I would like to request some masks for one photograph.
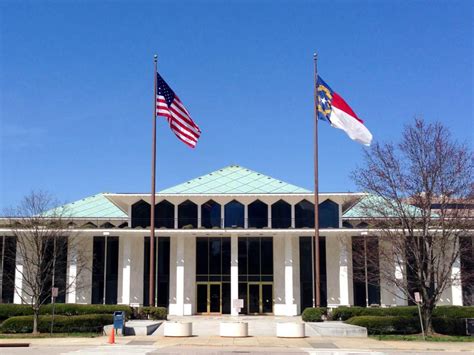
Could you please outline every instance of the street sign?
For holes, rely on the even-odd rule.
[[[415,292],[414,295],[416,303],[421,303],[422,301],[421,296],[419,292]]]
[[[57,296],[58,298],[58,291],[59,291],[57,287],[53,287],[52,290],[52,297],[56,298]]]
[[[234,299],[233,302],[233,307],[236,308],[243,308],[244,300],[242,299]]]

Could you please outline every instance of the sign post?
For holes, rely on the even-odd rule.
[[[51,336],[52,336],[54,324],[55,306],[55,300],[58,295],[59,291],[57,287],[52,287],[51,291],[52,305],[53,303],[52,316],[51,327],[50,332]]]
[[[420,294],[419,292],[415,292],[414,295],[416,304],[417,304],[420,321],[421,328],[422,332],[423,340],[425,340],[425,335],[423,322],[421,313],[420,304],[422,303],[422,299]]]
[[[237,312],[237,317],[243,307],[244,303],[244,300],[242,299],[233,299],[233,307]]]

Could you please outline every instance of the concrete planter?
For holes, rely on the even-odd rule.
[[[164,323],[164,336],[169,337],[188,337],[192,336],[192,323],[190,322],[171,322],[169,321]]]
[[[220,325],[220,336],[223,337],[247,337],[248,335],[248,323],[246,322],[221,322]]]
[[[305,337],[305,324],[303,323],[287,322],[277,323],[276,329],[276,333],[277,337],[292,338],[301,338]]]

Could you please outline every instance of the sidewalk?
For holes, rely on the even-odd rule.
[[[300,339],[288,339],[271,336],[261,336],[242,338],[222,338],[218,336],[195,336],[187,338],[166,338],[162,336],[128,336],[126,337],[116,337],[116,344],[123,345],[148,346],[157,349],[163,349],[168,348],[172,349],[181,348],[204,347],[230,351],[234,348],[239,349],[247,348],[255,351],[264,349],[285,350],[313,350],[341,350],[345,349],[382,352],[387,351],[406,351],[413,352],[420,351],[445,352],[456,352],[473,353],[474,342],[426,342],[404,341],[381,341],[369,338],[316,337],[308,337]],[[115,347],[107,343],[107,337],[87,338],[74,338],[6,339],[0,339],[0,343],[29,343],[31,347],[39,348],[44,347],[56,347],[75,346],[79,347],[100,346]]]

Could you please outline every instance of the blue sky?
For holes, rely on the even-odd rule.
[[[150,190],[150,168],[153,80],[153,53],[159,54],[159,71],[180,97],[203,132],[197,149],[192,150],[176,139],[162,118],[158,120],[157,188],[165,188],[230,164],[238,164],[312,190],[313,154],[313,51],[319,51],[319,71],[328,84],[345,99],[365,122],[377,141],[397,140],[404,125],[419,114],[429,121],[439,120],[449,126],[457,139],[473,143],[473,3],[469,1],[276,1],[179,1],[62,1],[1,1],[0,6],[1,19],[0,55],[0,185],[0,208],[14,205],[31,190],[48,190],[61,201],[72,201],[100,192],[145,192]],[[321,121],[319,140],[320,192],[357,190],[348,174],[362,162],[363,147],[349,139],[344,133]]]

